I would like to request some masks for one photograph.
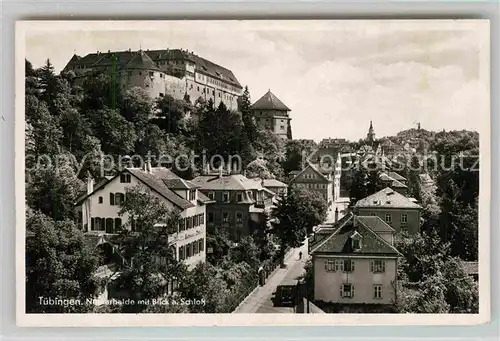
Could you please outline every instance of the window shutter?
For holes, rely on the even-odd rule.
[[[91,230],[94,230],[95,226],[95,218],[91,218]]]
[[[110,193],[110,205],[114,205],[114,194],[112,193]]]
[[[328,271],[328,260],[325,260],[325,271]]]
[[[374,263],[373,259],[370,263],[370,270],[373,274],[374,270]]]
[[[340,297],[344,297],[343,294],[343,285],[340,285]]]
[[[355,267],[355,263],[352,259],[351,264],[351,272],[354,272]]]
[[[355,288],[354,285],[351,285],[351,297],[354,297]]]
[[[386,265],[385,261],[380,262],[382,263],[382,272],[385,272],[385,265]]]

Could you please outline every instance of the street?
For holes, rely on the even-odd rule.
[[[303,268],[308,257],[307,239],[302,247],[300,247],[293,250],[285,262],[288,266],[284,269],[279,269],[271,276],[267,280],[266,284],[260,287],[245,299],[245,300],[233,313],[294,313],[294,307],[275,307],[273,303],[273,298],[277,287],[293,280],[297,280],[304,270]],[[299,261],[299,252],[302,251],[302,259]]]

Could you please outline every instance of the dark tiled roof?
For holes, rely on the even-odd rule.
[[[332,171],[326,172],[319,169],[317,168],[319,167],[310,162],[308,162],[308,166],[306,167],[301,171],[295,175],[291,181],[292,182],[293,182],[304,172],[309,168],[313,169],[320,177],[322,179],[325,181],[331,182],[333,180],[328,179],[325,175],[326,174],[330,174],[331,172]]]
[[[354,225],[354,220],[358,218],[351,214],[349,214],[346,221],[334,232],[317,245],[314,248],[310,253],[317,254],[342,254],[365,255],[375,255],[402,256],[395,247],[388,243],[372,230],[370,226],[364,223],[370,223],[370,220]],[[361,248],[358,250],[352,250],[351,236],[356,233],[361,234]]]
[[[390,188],[388,187],[365,198],[358,201],[355,206],[358,207],[365,207],[404,208],[413,208],[420,209],[421,207],[410,200],[406,197],[398,193]]]
[[[375,232],[395,232],[395,230],[381,219],[377,216],[358,216],[358,221],[359,221],[370,228]]]
[[[187,60],[192,61],[195,65],[197,72],[203,73],[231,84],[241,89],[242,87],[233,72],[219,65],[193,54],[183,50],[177,49],[168,49],[164,50],[128,51],[118,51],[103,53],[93,53],[89,54],[84,57],[73,57],[64,69],[70,68],[76,65],[84,65],[88,68],[92,67],[109,66],[116,62],[117,69],[121,69],[131,63],[142,69],[141,65],[147,68],[155,70],[161,69],[157,63],[159,60]]]
[[[251,105],[250,109],[255,110],[271,110],[292,111],[282,102],[269,90],[269,91],[253,104]]]
[[[286,187],[288,186],[284,183],[278,180],[274,179],[264,179],[263,181],[264,187]]]
[[[406,178],[405,178],[399,174],[395,172],[390,171],[390,172],[386,173],[389,174],[387,175],[394,179],[398,181],[406,181]]]
[[[181,178],[177,178],[179,179],[162,179],[162,180],[167,187],[171,189],[193,189],[199,187],[197,186],[191,182],[183,179]]]
[[[407,188],[407,186],[385,173],[381,173],[380,175],[380,179],[385,182],[390,182],[390,186],[392,187],[399,188]]]
[[[261,183],[247,178],[241,174],[235,174],[229,175],[223,174],[222,176],[216,175],[201,175],[190,181],[204,190],[249,190],[256,189],[261,190],[262,188]]]
[[[137,168],[128,168],[125,170],[129,172],[149,187],[157,192],[175,205],[182,209],[186,209],[194,206],[191,202],[181,197],[167,187],[163,181],[164,177],[161,177],[161,174],[174,174],[167,169],[163,169],[153,168],[153,174],[147,172],[141,169]]]
[[[198,200],[204,204],[215,202],[215,201],[212,200],[202,193],[203,192],[198,191]]]
[[[129,61],[124,67],[124,69],[133,69],[154,70],[159,71],[159,69],[155,62],[143,51],[138,51]]]

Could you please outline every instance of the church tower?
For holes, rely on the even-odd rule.
[[[374,143],[375,139],[375,135],[372,123],[372,121],[370,121],[370,125],[367,136],[367,142],[370,146],[371,145]]]

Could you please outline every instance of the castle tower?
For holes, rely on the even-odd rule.
[[[263,95],[260,99],[250,106],[250,110],[252,111],[257,126],[269,130],[284,139],[292,139],[289,112],[292,111],[269,90],[266,94]]]
[[[370,121],[370,125],[367,136],[367,142],[370,146],[371,145],[374,143],[375,139],[375,135],[371,119]]]

